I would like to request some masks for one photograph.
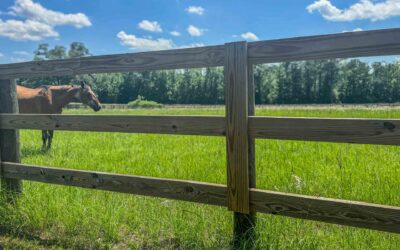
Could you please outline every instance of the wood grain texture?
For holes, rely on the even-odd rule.
[[[393,55],[400,54],[400,29],[385,29],[381,30],[377,30],[354,32],[343,33],[327,35],[312,36],[283,39],[264,41],[252,42],[248,44],[248,53],[249,63],[271,63],[293,61],[323,59],[360,57],[371,56]]]
[[[255,155],[256,151],[255,150],[255,138],[249,135],[248,136],[248,158],[249,166],[248,164],[249,172],[249,187],[252,188],[256,188],[256,174]],[[248,79],[248,116],[255,116],[255,94],[254,73],[254,66],[252,65],[248,65],[248,71],[247,75]]]
[[[335,142],[366,144],[395,145],[400,145],[400,120],[378,119],[341,119],[319,118],[298,118],[276,117],[249,117],[249,130],[252,137],[257,138],[292,140]]]
[[[247,42],[226,43],[224,76],[225,84],[226,121],[227,165],[228,201],[228,208],[235,212],[249,214],[249,184],[248,161],[248,140],[247,127],[248,111],[247,56]]]
[[[103,73],[120,72],[170,69],[193,68],[205,67],[222,66],[224,62],[224,46],[211,46],[181,49],[158,51],[135,53],[111,55],[86,57],[60,60],[42,61],[36,61],[20,63],[0,65],[0,79],[31,77],[53,76],[66,75],[73,75],[95,73]]]
[[[227,187],[222,185],[180,180],[114,174],[91,171],[76,170],[30,165],[6,162],[2,162],[3,177],[27,180],[46,183],[95,189],[179,200],[187,201],[220,206],[227,206]],[[400,233],[400,207],[389,206],[360,202],[309,196],[255,189],[250,189],[250,197],[251,211],[331,223],[371,229],[395,233]]]
[[[91,73],[103,73],[137,71],[205,67],[224,66],[225,49],[223,45],[214,46],[147,52],[87,57],[61,60],[39,61],[0,65],[0,79],[10,79],[15,78],[86,74]],[[254,42],[248,44],[248,55],[249,63],[255,64],[260,63],[270,63],[292,61],[337,58],[344,58],[370,56],[393,55],[400,54],[400,29],[385,29],[383,30],[376,30],[304,37]]]
[[[253,246],[253,243],[256,242],[256,234],[255,230],[256,222],[256,212],[252,211],[248,214],[234,212],[234,241],[235,249],[240,249],[241,245],[241,241],[247,242],[247,246],[250,250]],[[249,185],[250,188],[256,188],[256,176],[255,153],[255,138],[248,136],[248,163]],[[247,71],[248,83],[248,115],[255,116],[255,93],[253,65],[248,65]]]
[[[20,149],[19,132],[14,129],[0,129],[0,161],[20,162]],[[16,84],[15,80],[0,80],[0,113],[18,113],[18,104],[16,92]],[[20,193],[22,190],[22,184],[20,180],[13,179],[7,178],[1,178],[1,185],[2,189],[8,192],[13,193]]]
[[[226,206],[226,187],[222,185],[204,183],[192,181],[165,179],[149,177],[114,174],[91,171],[87,171],[47,167],[31,165],[2,162],[3,176],[10,178],[15,178],[33,181],[63,185],[103,190],[156,197],[195,202],[213,205]]]
[[[80,131],[111,132],[146,133],[171,134],[194,135],[225,136],[225,118],[218,116],[158,116],[122,115],[45,115],[23,114],[16,115],[6,114],[0,114],[0,128],[9,129],[38,129]]]
[[[387,206],[361,202],[323,198],[285,193],[252,189],[250,193],[251,205],[252,211],[292,217],[338,224],[371,229],[395,233],[400,233],[400,207]]]

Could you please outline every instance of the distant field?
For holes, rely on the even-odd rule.
[[[31,249],[53,248],[96,249],[159,248],[176,249],[227,249],[231,238],[232,226],[232,214],[225,208],[168,200],[28,182],[24,182],[24,193],[15,206],[2,205],[0,210],[1,232],[0,241],[10,248]],[[129,174],[193,180],[224,184],[226,180],[225,159],[225,138],[191,136],[74,132],[56,132],[52,152],[41,153],[40,131],[21,131],[23,162],[51,166]],[[257,188],[302,194],[356,200],[400,206],[400,147],[269,140],[256,140]],[[255,245],[261,249],[400,249],[400,235],[378,232],[284,217],[258,214],[258,240]],[[341,117],[400,118],[400,107],[339,107],[276,107],[258,108],[255,115],[314,117]],[[194,108],[175,107],[149,110],[103,110],[99,114],[224,115],[223,107]],[[87,109],[72,110],[65,113],[94,113]]]

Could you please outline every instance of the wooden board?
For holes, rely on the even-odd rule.
[[[262,63],[271,63],[306,60],[360,57],[371,56],[394,55],[400,55],[400,29],[389,29],[353,32],[325,35],[311,36],[264,41],[252,42],[248,44],[248,53],[249,63],[259,64]]]
[[[224,61],[224,46],[208,46],[202,47],[170,50],[146,52],[88,57],[61,60],[39,61],[0,65],[0,79],[17,78],[27,77],[25,78],[48,76],[73,75],[95,73],[103,73],[120,72],[171,69],[192,68],[207,67],[222,66]]]
[[[400,145],[400,120],[380,119],[341,119],[319,118],[298,118],[276,117],[250,117],[249,122],[249,128],[251,136],[257,138],[293,140],[313,141],[336,142],[350,143],[369,144],[394,145]]]
[[[37,166],[33,165],[20,164],[4,162],[2,165],[4,177],[21,179],[62,185],[104,190],[125,193],[165,198],[187,201],[202,203],[213,205],[226,206],[226,186],[215,184],[208,184],[199,182],[182,180],[167,179],[139,176],[135,176],[97,172]]]
[[[400,233],[400,207],[387,206],[361,202],[332,199],[309,196],[292,194],[254,189],[250,191],[251,207],[252,211],[292,217],[338,224],[396,233]]]
[[[226,123],[227,171],[228,195],[228,208],[235,212],[244,213],[249,214],[249,184],[248,161],[248,129],[247,125],[248,113],[247,56],[247,44],[245,41],[226,44],[224,76],[225,82]]]
[[[256,224],[256,214],[254,211],[247,214],[240,213],[234,212],[234,247],[239,250],[243,241],[248,242],[247,247],[251,249],[253,247],[253,243],[256,242],[256,234],[255,230]],[[248,164],[249,186],[251,188],[256,188],[256,175],[255,152],[255,138],[248,136]],[[255,115],[255,93],[254,78],[253,65],[248,65],[247,69],[248,87],[248,115]]]
[[[70,186],[149,196],[194,202],[220,206],[227,206],[227,187],[222,185],[181,180],[165,179],[149,177],[114,174],[91,171],[76,170],[3,162],[2,167],[4,177]],[[400,233],[400,207],[387,206],[361,202],[325,198],[255,189],[250,189],[250,197],[251,211],[311,220],[383,231],[395,233]]]
[[[218,116],[158,116],[122,115],[44,115],[22,114],[18,115],[4,114],[0,114],[0,128],[9,129],[38,129],[80,131],[111,132],[146,133],[171,134],[198,135],[217,136],[225,136],[225,118]]]
[[[19,132],[14,129],[0,129],[0,161],[16,162],[20,162],[20,149]],[[0,80],[0,113],[18,113],[18,103],[16,93],[16,82],[13,80]],[[1,178],[1,187],[12,194],[13,193],[20,193],[22,190],[22,185],[21,181],[13,179],[7,178]]]
[[[225,55],[224,45],[159,51],[86,57],[61,60],[39,61],[0,65],[0,79],[40,77],[45,76],[74,75],[80,74],[122,72],[152,70],[190,68],[223,66]],[[400,29],[377,30],[343,33],[327,35],[311,36],[263,41],[248,43],[248,55],[249,63],[253,64],[322,59],[391,55],[400,55]]]

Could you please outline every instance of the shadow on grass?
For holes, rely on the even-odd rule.
[[[30,146],[25,146],[21,147],[21,156],[23,157],[27,157],[41,155],[48,155],[50,152],[50,150],[44,150],[40,147]]]

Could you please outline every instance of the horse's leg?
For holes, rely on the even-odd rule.
[[[48,134],[49,132],[48,137],[48,144],[47,149],[50,149],[52,144],[53,134],[54,136],[54,131],[52,130],[48,130]]]
[[[47,130],[42,130],[42,142],[43,142],[42,146],[42,150],[46,150],[47,133]]]

